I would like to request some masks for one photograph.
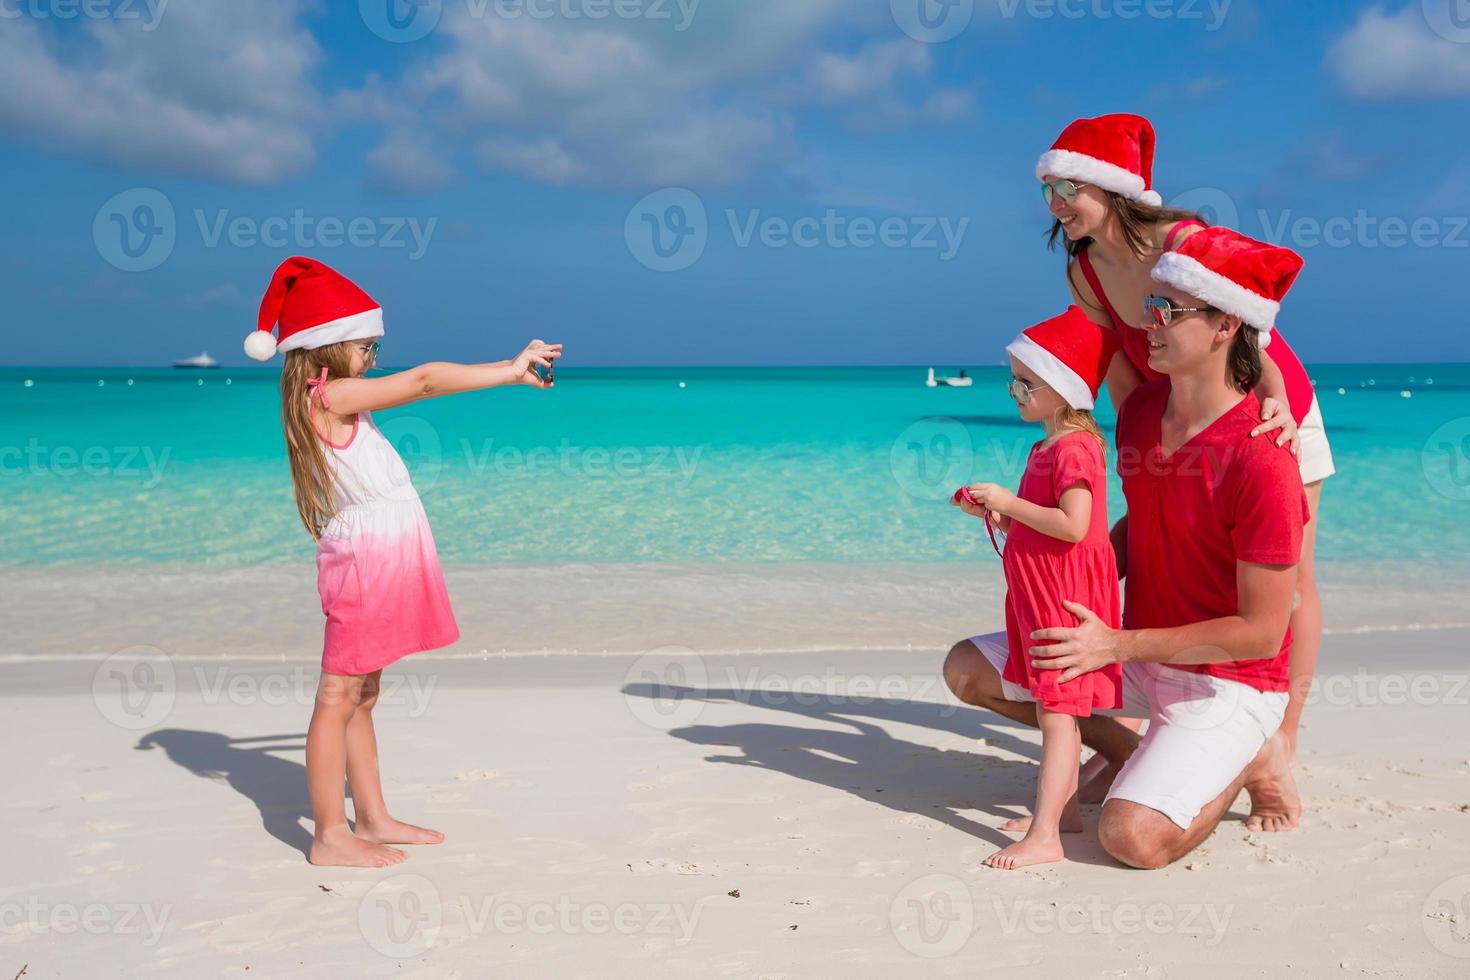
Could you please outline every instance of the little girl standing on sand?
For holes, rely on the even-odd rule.
[[[1076,717],[1122,706],[1121,667],[1114,665],[1059,684],[1060,671],[1036,671],[1027,654],[1033,630],[1078,623],[1063,603],[1082,603],[1115,629],[1120,626],[1120,603],[1116,563],[1109,537],[1103,438],[1090,412],[1117,347],[1117,341],[1073,305],[1064,314],[1030,328],[1008,346],[1013,377],[1009,389],[1023,420],[1042,423],[1046,437],[1032,448],[1017,493],[988,482],[960,489],[952,500],[967,513],[990,522],[1008,535],[1003,557],[1008,653],[1001,679],[1008,700],[1035,701],[1043,742],[1034,817],[1009,821],[1004,829],[1026,831],[1024,838],[986,858],[986,866],[1007,869],[1062,860],[1061,830],[1081,830],[1076,795],[1081,744]]]
[[[315,828],[308,860],[315,865],[382,867],[405,861],[407,854],[391,844],[438,844],[444,835],[391,818],[382,794],[372,716],[383,668],[406,655],[447,646],[459,637],[426,515],[401,458],[373,423],[371,412],[427,398],[511,384],[550,388],[552,366],[562,347],[535,341],[513,361],[471,365],[431,363],[386,377],[366,378],[384,332],[381,308],[355,284],[320,262],[295,256],[279,265],[261,304],[258,327],[244,343],[248,356],[265,362],[278,351],[286,353],[281,380],[283,424],[298,510],[307,529],[317,541],[318,587],[326,623],[321,676],[306,741],[306,768]],[[347,823],[343,790],[344,777],[353,797],[355,828]]]

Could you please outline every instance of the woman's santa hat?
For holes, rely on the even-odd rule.
[[[1007,352],[1033,371],[1075,410],[1090,410],[1094,407],[1097,395],[1119,345],[1113,332],[1094,323],[1074,304],[1063,314],[1027,329],[1006,348]]]
[[[1260,349],[1268,346],[1281,301],[1292,286],[1304,264],[1303,258],[1290,249],[1255,240],[1225,227],[1215,226],[1200,230],[1182,241],[1174,251],[1164,253],[1152,270],[1153,279],[1204,301],[1217,309],[1237,316],[1256,331]]]
[[[1162,203],[1161,196],[1151,188],[1156,135],[1151,124],[1145,117],[1131,114],[1108,114],[1096,118],[1076,120],[1066,127],[1053,145],[1038,161],[1036,175],[1039,180],[1048,175],[1091,184],[1141,203],[1158,206]]]
[[[370,296],[347,278],[321,262],[306,257],[292,257],[280,263],[261,302],[257,329],[245,340],[244,349],[252,359],[267,361],[278,351],[287,352],[297,349],[314,349],[344,341],[377,338],[384,334],[382,309]],[[279,340],[271,331],[279,324]]]

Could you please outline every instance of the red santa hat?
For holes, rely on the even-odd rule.
[[[1074,304],[1061,315],[1027,329],[1006,348],[1007,352],[1033,371],[1074,409],[1091,410],[1119,344],[1113,332],[1094,323]]]
[[[347,278],[323,263],[304,257],[292,257],[281,263],[276,270],[260,306],[257,329],[245,340],[244,349],[252,359],[267,361],[278,351],[285,352],[297,349],[314,349],[345,341],[381,337],[384,333],[382,309],[370,296]],[[279,323],[279,339],[271,334]]]
[[[1151,123],[1142,116],[1121,113],[1076,120],[1066,127],[1050,149],[1040,157],[1035,171],[1039,180],[1048,174],[1094,185],[1141,203],[1157,206],[1162,203],[1161,196],[1153,188],[1152,175],[1155,146],[1155,134]]]
[[[1222,311],[1236,315],[1247,325],[1256,330],[1260,348],[1268,346],[1281,301],[1292,286],[1304,264],[1303,258],[1290,249],[1255,240],[1225,227],[1215,226],[1200,230],[1182,241],[1175,250],[1163,254],[1152,270],[1152,279],[1195,297]]]

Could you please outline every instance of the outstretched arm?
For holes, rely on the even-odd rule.
[[[561,356],[562,344],[549,345],[536,339],[515,360],[478,364],[433,362],[380,378],[351,378],[332,380],[327,387],[332,411],[340,415],[388,409],[424,399],[506,385],[524,384],[540,388],[551,386],[536,373],[536,366],[550,368],[555,359]]]
[[[1032,632],[1032,640],[1057,641],[1047,646],[1033,646],[1028,651],[1037,669],[1062,670],[1061,683],[1112,663],[1133,661],[1189,665],[1267,659],[1278,654],[1289,620],[1296,579],[1296,565],[1267,565],[1237,562],[1237,614],[1173,628],[1114,631],[1078,602],[1064,602],[1065,608],[1081,620],[1078,627],[1045,629]]]

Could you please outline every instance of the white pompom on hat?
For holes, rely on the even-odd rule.
[[[378,338],[384,334],[382,309],[365,291],[324,263],[305,257],[292,257],[278,265],[261,303],[257,329],[246,338],[244,348],[248,356],[259,361],[269,360],[277,351],[286,352],[296,349],[314,349],[349,340]],[[278,326],[279,339],[271,332]]]
[[[1076,120],[1066,127],[1049,150],[1040,157],[1036,169],[1036,178],[1041,179],[1047,175],[1091,184],[1141,203],[1160,206],[1162,197],[1153,188],[1152,176],[1156,134],[1149,120],[1139,115],[1117,113]]]

